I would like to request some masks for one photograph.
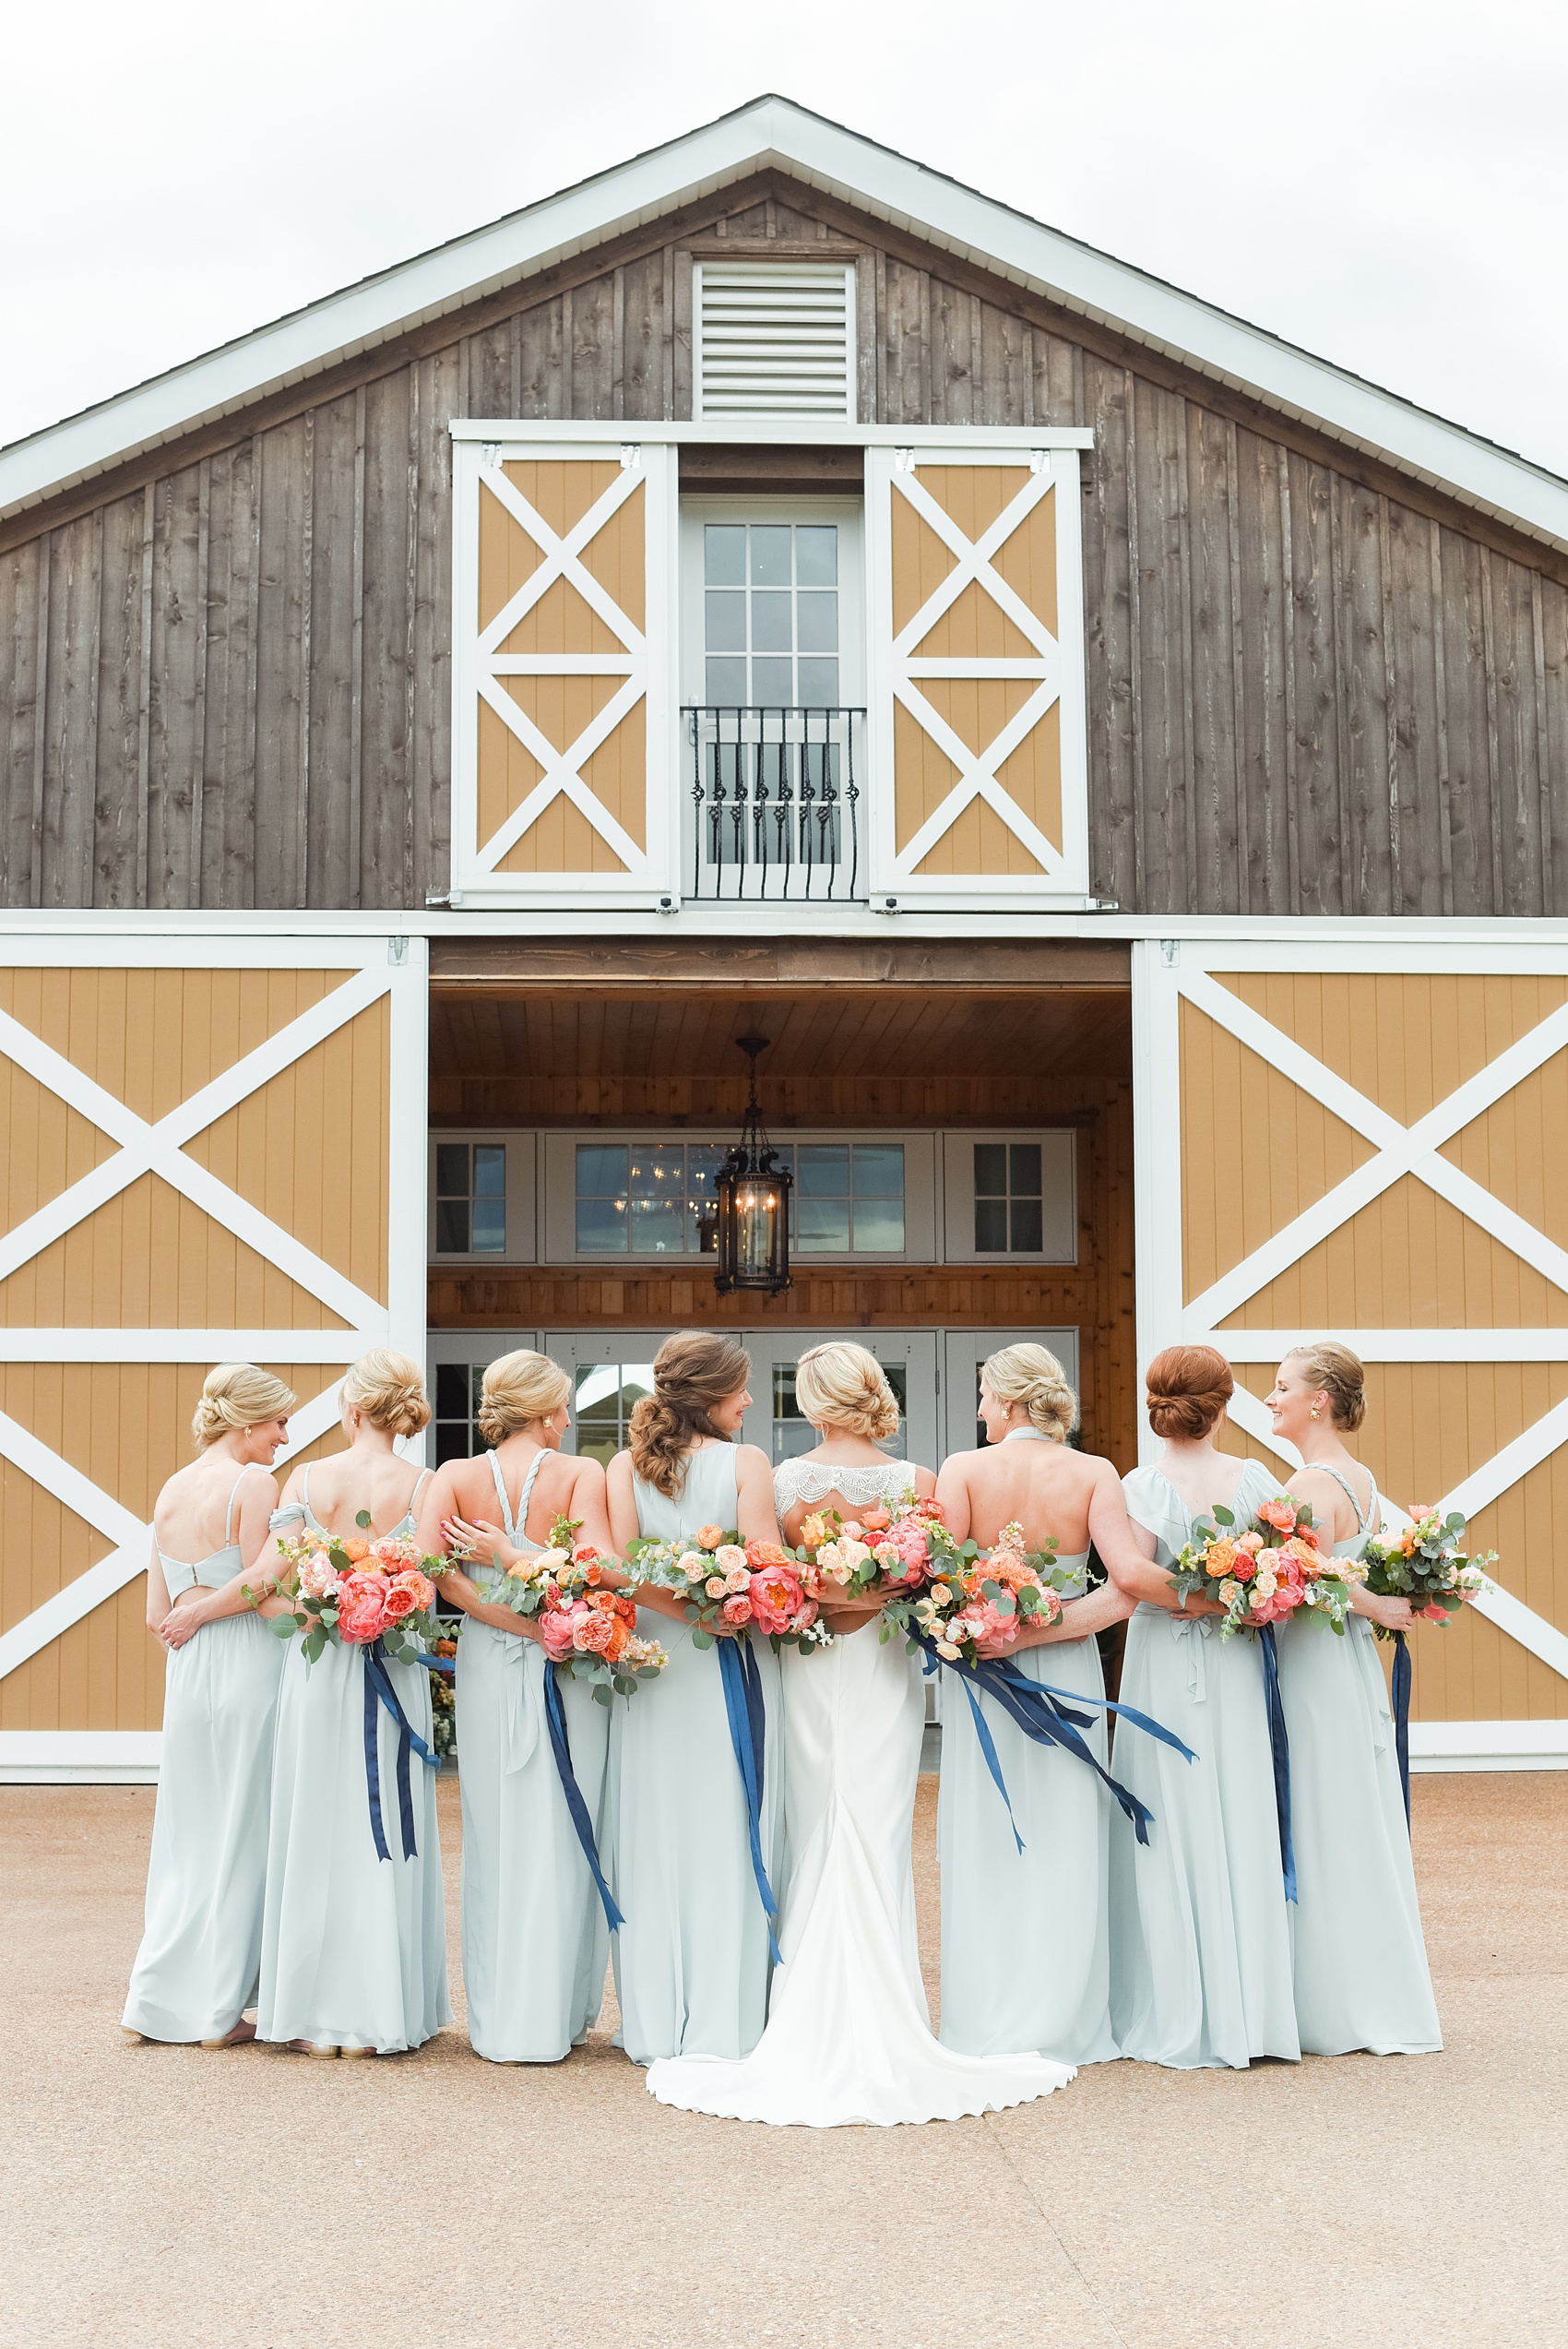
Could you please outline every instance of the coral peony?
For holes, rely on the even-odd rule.
[[[750,1602],[758,1628],[766,1634],[781,1633],[789,1629],[790,1618],[802,1609],[805,1599],[800,1578],[791,1567],[778,1566],[754,1574],[751,1581]]]
[[[338,1628],[341,1640],[353,1644],[368,1644],[379,1635],[387,1621],[385,1605],[386,1585],[379,1575],[351,1571],[341,1578],[338,1596]]]
[[[574,1613],[564,1608],[541,1613],[536,1619],[539,1636],[548,1656],[557,1663],[572,1652],[574,1645]]]
[[[1257,1510],[1257,1516],[1266,1523],[1288,1535],[1295,1532],[1297,1522],[1297,1510],[1289,1500],[1276,1499],[1264,1502]]]

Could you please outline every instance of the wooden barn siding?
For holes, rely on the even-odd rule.
[[[1093,425],[1085,504],[1093,888],[1130,910],[1212,912],[1538,914],[1568,912],[1568,595],[1559,578],[1502,551],[1494,525],[1472,536],[1206,403],[876,245],[861,244],[861,396],[888,422]],[[447,881],[451,416],[567,416],[631,422],[690,412],[690,237],[573,286],[181,468],[0,554],[0,686],[6,715],[0,902],[25,907],[420,906]],[[826,224],[772,197],[698,229],[799,249],[829,237]]]

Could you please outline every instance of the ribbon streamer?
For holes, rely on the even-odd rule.
[[[1396,1651],[1393,1662],[1392,1681],[1396,1750],[1408,1830],[1410,1823],[1409,1714],[1412,1687],[1412,1670],[1406,1633],[1401,1630],[1395,1633]]]
[[[1291,1821],[1290,1773],[1288,1735],[1280,1692],[1275,1626],[1267,1623],[1260,1628],[1259,1637],[1263,1651],[1266,1709],[1272,1753],[1285,1899],[1290,1904],[1298,1901]]]
[[[567,1809],[600,1897],[610,1931],[616,1931],[624,1921],[602,1874],[589,1815],[572,1766],[564,1711],[556,1677],[557,1665],[546,1657],[543,1686],[546,1718],[554,1759]]]
[[[770,1955],[775,1965],[782,1962],[773,1924],[778,1913],[763,1860],[760,1841],[761,1801],[765,1779],[766,1720],[759,1668],[747,1635],[716,1637],[715,1640],[731,1741],[741,1775],[746,1801],[750,1850],[754,1877],[766,1918]]]
[[[974,1691],[977,1683],[1034,1743],[1059,1747],[1094,1770],[1131,1822],[1139,1843],[1146,1845],[1154,1814],[1103,1768],[1078,1733],[1092,1723],[1092,1716],[1072,1709],[1080,1703],[1116,1713],[1179,1751],[1189,1763],[1195,1758],[1180,1738],[1133,1707],[1032,1681],[1012,1661],[988,1658],[972,1666],[941,1658],[930,1638],[916,1631],[912,1635],[928,1658],[927,1673],[940,1665],[958,1674],[968,1694],[989,1771],[1003,1795],[1019,1853],[1025,1848],[1017,1830],[992,1738],[982,1719]]]
[[[371,1825],[379,1860],[390,1859],[382,1814],[377,1724],[377,1703],[386,1708],[398,1728],[398,1746],[396,1773],[403,1856],[407,1859],[418,1858],[410,1777],[410,1756],[415,1749],[430,1767],[438,1767],[438,1758],[410,1726],[389,1679],[380,1638],[362,1647],[364,1694],[364,1748]]]

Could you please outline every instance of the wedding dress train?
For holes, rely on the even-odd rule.
[[[919,1664],[897,1634],[882,1643],[875,1622],[815,1654],[786,1651],[783,1661],[785,1832],[790,1858],[766,2029],[752,2054],[737,2061],[695,2055],[655,2062],[647,2072],[648,2091],[665,2104],[726,2117],[821,2128],[857,2123],[882,2126],[977,2115],[1041,2097],[1072,2080],[1073,2069],[1031,2053],[965,2057],[933,2038],[918,1964],[910,1843],[924,1712]],[[912,1490],[912,1471],[895,1463],[882,1482],[890,1499]],[[778,1472],[780,1514],[801,1495],[783,1488],[795,1463]],[[852,1472],[835,1470],[841,1489]]]

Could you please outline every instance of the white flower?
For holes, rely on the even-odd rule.
[[[553,1576],[570,1562],[570,1553],[562,1548],[551,1547],[528,1559],[522,1570],[529,1574],[543,1577]]]
[[[955,1661],[959,1659],[961,1652],[960,1647],[945,1640],[938,1639],[935,1643],[939,1655],[949,1661]]]
[[[1233,1606],[1241,1594],[1242,1587],[1232,1579],[1225,1579],[1219,1585],[1218,1594],[1219,1602],[1228,1608]]]
[[[1253,1585],[1254,1599],[1267,1599],[1272,1597],[1277,1590],[1277,1577],[1266,1568],[1260,1568]]]
[[[709,1577],[704,1586],[706,1594],[708,1598],[716,1600],[723,1598],[727,1592],[727,1581],[722,1576],[714,1575]]]
[[[725,1587],[730,1593],[738,1593],[749,1588],[750,1576],[746,1568],[742,1567],[731,1571],[725,1578]]]
[[[744,1548],[730,1543],[719,1546],[715,1553],[715,1564],[720,1573],[727,1575],[731,1572],[746,1566]]]

